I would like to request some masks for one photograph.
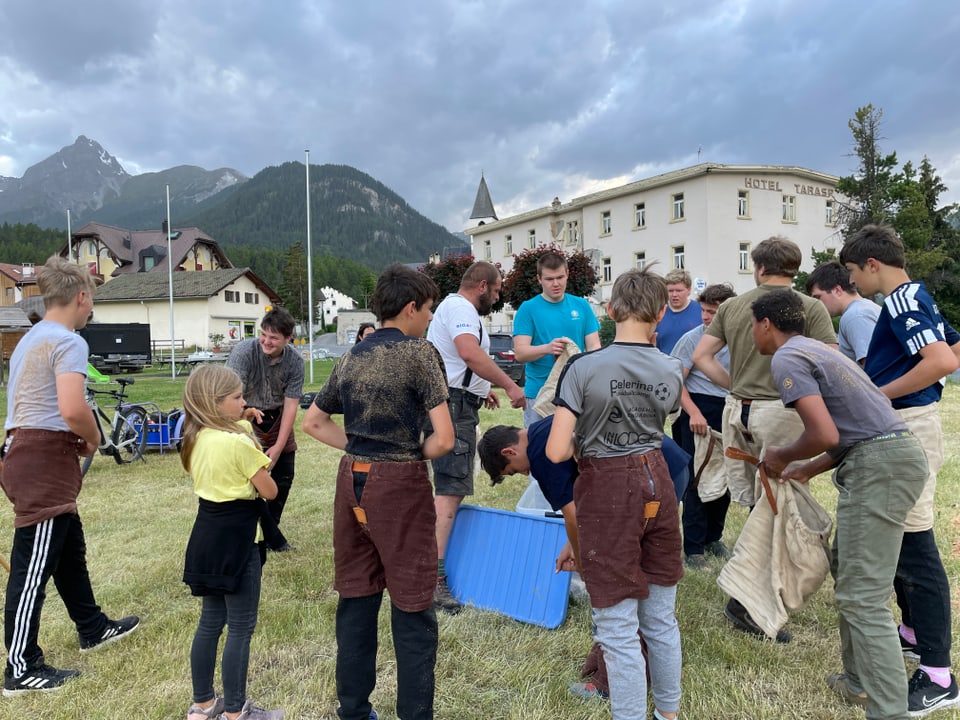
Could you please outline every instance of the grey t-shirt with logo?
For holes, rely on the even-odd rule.
[[[560,377],[555,404],[567,408],[576,416],[575,443],[581,457],[611,457],[644,453],[661,447],[664,425],[668,414],[679,408],[682,384],[682,366],[680,361],[663,353],[652,345],[615,342],[609,346],[571,358]]]

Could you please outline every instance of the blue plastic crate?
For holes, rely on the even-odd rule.
[[[568,572],[555,573],[555,559],[567,540],[563,520],[461,504],[453,526],[447,549],[445,564],[449,586],[455,597],[465,604],[501,613],[517,620],[553,629],[561,625],[566,617],[571,576]]]
[[[147,440],[146,448],[175,448],[182,439],[184,416],[182,411],[177,410],[171,414],[163,413],[163,423],[158,422],[155,417],[148,421],[146,426]],[[142,431],[142,427],[138,425],[137,429]]]

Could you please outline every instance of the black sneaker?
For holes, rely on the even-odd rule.
[[[960,704],[960,692],[955,675],[950,675],[951,682],[949,687],[945,688],[934,682],[924,670],[918,668],[908,683],[908,716],[913,717],[922,717],[934,711]]]
[[[48,665],[44,664],[29,671],[19,678],[14,678],[10,675],[5,673],[4,681],[3,696],[12,697],[31,692],[52,692],[60,689],[67,680],[79,676],[81,672],[74,670],[60,670]]]
[[[765,632],[756,624],[745,607],[736,599],[731,598],[728,602],[724,609],[724,614],[731,623],[739,630],[760,639],[769,639]],[[781,629],[776,633],[775,642],[783,644],[791,642],[792,638],[790,633]]]
[[[443,577],[439,577],[435,588],[434,597],[434,606],[449,614],[454,615],[460,613],[464,606],[453,596],[449,588],[446,577]]]
[[[80,638],[80,651],[84,652],[96,649],[110,644],[119,640],[133,632],[139,625],[139,618],[136,616],[129,616],[116,621],[108,619],[107,624],[102,634],[99,638],[93,640]]]
[[[705,547],[705,552],[721,559],[726,560],[731,558],[731,553],[724,543],[719,540],[708,543]]]

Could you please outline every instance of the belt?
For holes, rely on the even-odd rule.
[[[485,397],[481,397],[465,389],[461,388],[448,387],[449,394],[451,398],[458,393],[462,395],[465,399],[469,401],[478,408],[482,407],[486,399]]]
[[[733,397],[737,400],[743,405],[748,405],[752,404],[753,400],[751,399],[744,399],[734,396]]]
[[[872,443],[873,442],[899,438],[903,437],[912,436],[912,432],[908,430],[898,431],[877,436],[863,440],[857,443],[858,444]]]
[[[373,463],[365,462],[354,461],[352,464],[351,469],[354,472],[369,473]]]

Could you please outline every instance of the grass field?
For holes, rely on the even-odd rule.
[[[145,463],[119,467],[106,457],[96,457],[79,500],[87,537],[90,569],[99,602],[110,615],[140,614],[143,625],[129,640],[81,657],[76,633],[51,582],[41,629],[41,643],[51,665],[82,670],[83,676],[55,694],[0,699],[0,719],[86,720],[182,718],[190,700],[189,649],[200,606],[181,581],[184,549],[195,513],[195,498],[176,454],[151,451]],[[726,598],[714,584],[719,565],[715,560],[710,572],[691,572],[681,581],[677,609],[684,651],[682,719],[790,719],[863,718],[863,711],[841,704],[824,686],[823,675],[840,669],[836,620],[829,581],[789,625],[795,641],[787,646],[758,641],[732,630],[721,614]],[[333,674],[336,648],[333,629],[336,595],[332,589],[331,513],[337,453],[300,434],[296,481],[282,523],[297,552],[271,556],[265,568],[259,625],[252,644],[249,693],[260,705],[286,708],[288,718],[335,718],[336,701]],[[565,624],[553,632],[470,608],[457,617],[441,616],[435,716],[445,719],[581,720],[610,717],[607,705],[600,701],[582,702],[567,695],[567,682],[574,679],[591,644],[588,606],[571,605]],[[960,387],[950,385],[942,407],[948,459],[939,479],[937,535],[956,599],[960,551],[958,497],[960,490]],[[395,669],[386,603],[381,616],[378,686],[372,699],[382,719],[394,718]],[[133,400],[157,402],[164,410],[180,406],[183,378],[136,376]],[[512,509],[527,483],[516,477],[493,489],[482,475],[472,503]],[[522,425],[520,411],[482,411],[482,428],[501,422]],[[827,509],[835,508],[836,494],[825,477],[813,481],[814,492]],[[12,536],[12,511],[0,512],[0,552],[7,554]],[[733,508],[728,522],[727,543],[733,545],[746,511]],[[314,390],[329,373],[330,362],[317,361]],[[960,713],[942,712],[931,717],[960,718]]]

